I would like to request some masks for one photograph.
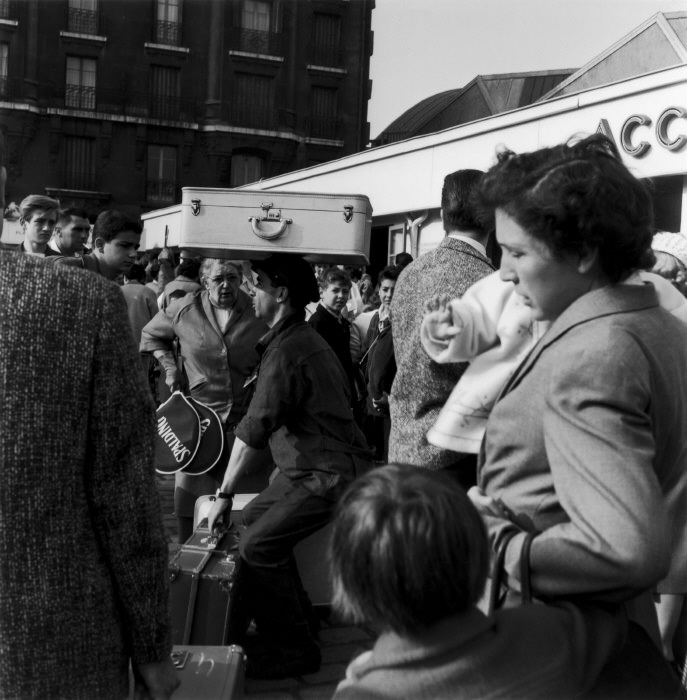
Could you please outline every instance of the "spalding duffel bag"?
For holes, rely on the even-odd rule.
[[[200,420],[198,412],[191,401],[179,391],[174,391],[168,400],[159,406],[156,412],[157,428],[157,434],[155,444],[155,466],[157,473],[168,474],[176,473],[192,463],[199,447],[201,431]]]

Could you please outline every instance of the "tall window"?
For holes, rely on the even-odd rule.
[[[148,152],[146,190],[146,200],[151,201],[170,203],[175,202],[177,183],[176,177],[177,169],[177,148],[169,146],[148,145]]]
[[[64,182],[66,187],[81,190],[95,190],[96,175],[95,162],[95,139],[88,138],[65,136],[63,140],[64,156]]]
[[[150,113],[152,117],[161,119],[178,120],[180,109],[180,69],[172,67],[152,65],[150,75]]]
[[[317,13],[314,16],[313,31],[312,62],[318,65],[337,67],[341,64],[341,16]]]
[[[311,133],[313,137],[328,138],[335,138],[337,130],[337,101],[338,94],[336,88],[313,87],[312,92],[312,120]]]
[[[274,126],[275,119],[274,114],[274,91],[272,78],[266,76],[237,73],[234,80],[235,91],[233,103],[233,120],[239,125],[256,127],[269,128]]]
[[[231,163],[231,178],[230,187],[236,187],[246,184],[257,182],[263,175],[263,159],[256,155],[239,153],[232,155]]]
[[[156,5],[156,42],[171,45],[177,45],[180,43],[181,25],[181,0],[157,0]]]
[[[69,0],[68,5],[68,30],[74,32],[88,34],[97,34],[98,4],[98,0]]]
[[[241,50],[256,53],[269,53],[272,3],[261,0],[244,0],[242,7],[241,20],[241,37],[240,46]]]
[[[0,96],[5,97],[8,93],[8,67],[9,45],[6,43],[0,43]]]
[[[68,56],[66,66],[66,78],[65,107],[95,110],[96,98],[96,59]]]
[[[10,0],[0,0],[0,18],[9,18],[9,10]]]

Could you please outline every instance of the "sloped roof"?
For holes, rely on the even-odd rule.
[[[399,116],[373,141],[373,146],[393,142],[417,135],[429,133],[531,104],[539,99],[545,93],[572,74],[575,69],[565,69],[554,71],[540,71],[478,76],[464,87],[439,93],[422,100]]]
[[[644,22],[541,97],[540,101],[608,84],[666,68],[687,63],[687,12],[663,13],[659,12]]]

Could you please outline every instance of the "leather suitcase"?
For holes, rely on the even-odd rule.
[[[300,253],[312,261],[369,265],[369,256],[372,210],[369,199],[363,195],[306,194],[302,193],[253,190],[237,190],[184,187],[182,191],[180,237],[180,247],[202,256],[244,259],[261,259],[274,252]]]
[[[327,556],[326,551],[332,524],[329,524],[298,543],[294,549],[294,555],[303,586],[308,594],[312,604],[316,606],[330,606],[332,599],[331,584],[327,567]],[[241,511],[257,494],[237,493],[234,499],[231,518],[232,522],[232,527],[241,529]],[[196,502],[194,517],[194,524],[207,523],[207,514],[212,504],[209,496],[201,496]]]
[[[193,645],[225,645],[228,633],[228,620],[234,571],[237,558],[238,529],[232,528],[219,537],[212,537],[207,529],[207,519],[173,555],[169,564],[170,590],[170,608],[172,623],[172,639],[174,644]]]
[[[176,667],[180,685],[173,695],[174,700],[235,700],[244,697],[245,658],[243,650],[240,646],[197,646],[175,645],[172,654],[172,659]]]

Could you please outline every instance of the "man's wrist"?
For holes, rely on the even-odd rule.
[[[223,491],[221,488],[218,488],[214,495],[213,500],[233,500],[235,495],[233,492],[228,493]]]

